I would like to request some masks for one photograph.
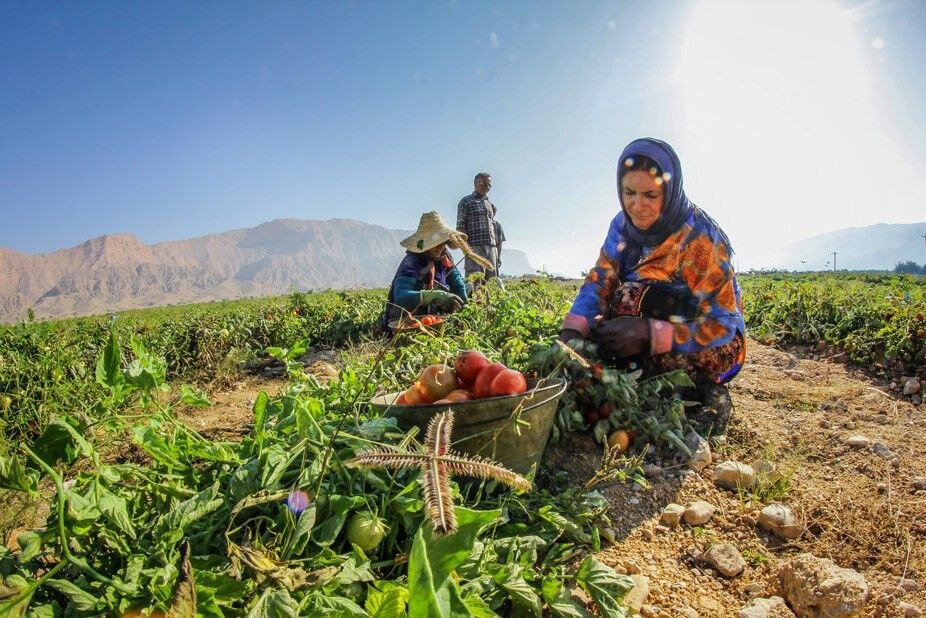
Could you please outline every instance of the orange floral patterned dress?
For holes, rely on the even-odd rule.
[[[660,341],[652,361],[661,370],[684,369],[698,382],[726,383],[738,373],[745,359],[744,324],[740,291],[730,260],[731,251],[724,235],[715,222],[698,209],[693,208],[682,227],[657,246],[644,249],[635,264],[623,264],[625,242],[622,236],[625,215],[621,211],[613,220],[596,264],[589,272],[564,322],[564,328],[573,328],[587,336],[600,320],[627,315],[650,318],[651,329]]]

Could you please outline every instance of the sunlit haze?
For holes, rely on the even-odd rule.
[[[352,218],[396,229],[413,229],[422,211],[438,209],[450,222],[476,171],[493,173],[493,199],[511,247],[525,251],[533,266],[574,276],[592,264],[618,205],[614,171],[617,155],[628,141],[647,134],[673,143],[681,158],[688,195],[720,223],[734,242],[738,269],[774,265],[784,244],[845,227],[926,221],[926,101],[922,65],[926,52],[926,2],[519,3],[454,1],[447,3],[62,3],[0,2],[0,246],[35,254],[66,247],[106,233],[132,233],[149,244],[251,226],[276,218]]]

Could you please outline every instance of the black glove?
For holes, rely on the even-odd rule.
[[[564,343],[569,344],[570,341],[575,340],[584,340],[585,338],[579,330],[568,328],[564,328],[559,331],[558,339]]]
[[[644,354],[649,354],[651,342],[650,328],[646,318],[638,317],[623,316],[618,318],[601,321],[591,334],[592,340],[596,342],[600,353],[619,357],[629,357]]]

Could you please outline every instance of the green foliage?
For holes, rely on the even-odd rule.
[[[516,329],[537,343],[557,329],[552,306],[541,311],[512,301],[490,318],[506,325],[494,327],[474,306],[449,319],[445,336],[415,335],[401,348],[383,347],[377,360],[357,354],[349,358],[338,379],[322,384],[301,371],[291,371],[287,387],[275,398],[262,394],[254,404],[254,425],[240,443],[209,441],[177,420],[173,407],[182,403],[208,405],[208,400],[188,386],[172,397],[165,389],[171,366],[139,336],[125,340],[102,329],[98,361],[90,363],[96,399],[80,411],[63,409],[50,417],[34,440],[19,442],[0,462],[0,484],[10,490],[36,492],[42,476],[56,487],[44,529],[21,537],[19,555],[0,560],[0,604],[5,614],[72,615],[81,613],[116,615],[132,607],[179,611],[178,599],[191,600],[182,587],[194,582],[198,615],[485,616],[526,614],[587,615],[569,596],[566,583],[575,577],[605,609],[604,591],[620,599],[619,577],[602,564],[575,574],[569,566],[578,553],[595,546],[598,526],[607,524],[607,503],[599,494],[564,487],[561,482],[518,496],[482,483],[450,484],[460,531],[436,538],[427,526],[417,470],[352,470],[345,464],[367,447],[395,448],[415,438],[397,429],[394,419],[378,417],[360,403],[381,390],[396,390],[430,360],[446,359],[474,338],[493,355],[526,358],[527,348],[508,345],[507,329]],[[366,553],[346,540],[346,522],[355,512],[373,512],[386,523],[386,538]],[[117,463],[97,456],[93,442],[128,436],[143,455]],[[289,363],[316,334],[304,332],[270,352]],[[522,284],[529,294],[544,294],[542,282]],[[181,550],[189,544],[189,564]]]
[[[814,345],[824,342],[845,350],[851,360],[866,366],[878,363],[894,366],[903,371],[912,369],[926,361],[926,281],[921,277],[886,275],[778,275],[742,277],[743,294],[747,327],[751,335],[761,341],[782,345]]]
[[[922,266],[911,260],[911,261],[898,263],[895,267],[894,272],[900,274],[909,274],[922,275],[926,274],[926,265],[922,265]]]

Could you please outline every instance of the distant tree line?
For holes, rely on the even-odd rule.
[[[894,272],[898,273],[913,274],[926,274],[926,264],[922,265],[922,266],[911,260],[906,262],[898,263],[895,267]]]

